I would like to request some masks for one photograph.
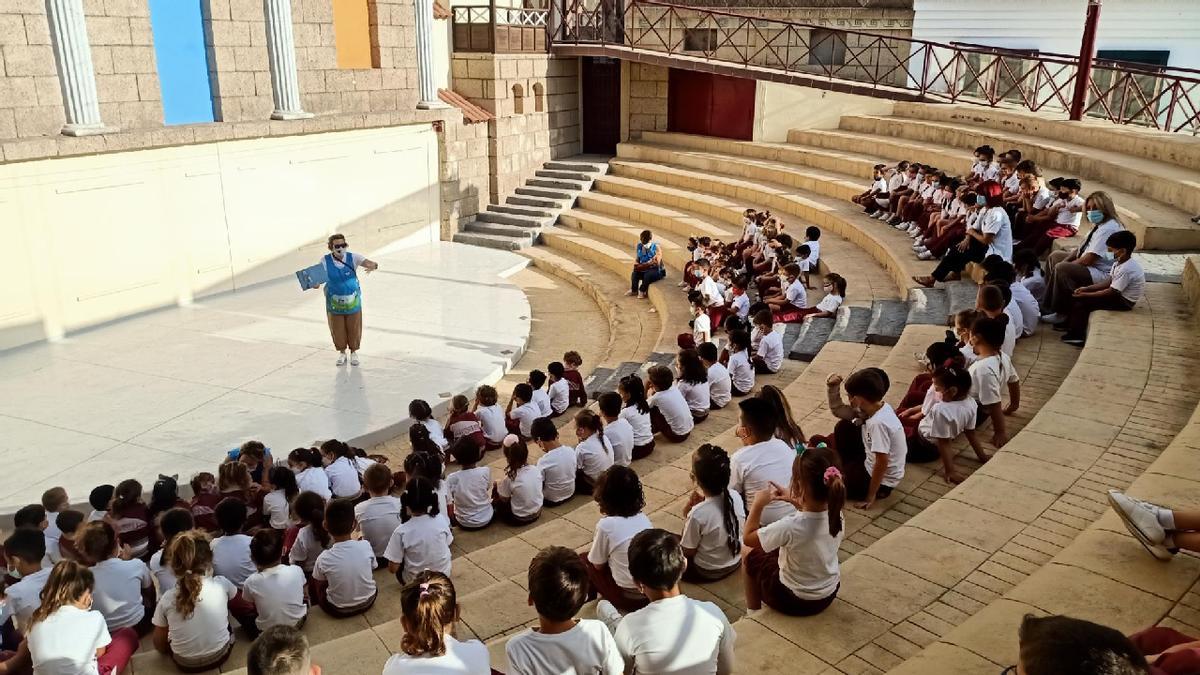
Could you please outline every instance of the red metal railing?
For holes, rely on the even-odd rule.
[[[1071,110],[1079,64],[1076,56],[1046,53],[1029,53],[961,43],[947,44],[915,39],[905,35],[840,29],[707,8],[676,5],[654,0],[552,0],[548,25],[550,46],[600,45],[667,54],[683,58],[781,70],[787,73],[854,82],[881,91],[894,90],[915,93],[927,99],[1063,113]],[[1087,82],[1083,113],[1092,117],[1175,132],[1200,134],[1200,70],[1096,61]]]

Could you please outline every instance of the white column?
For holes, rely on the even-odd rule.
[[[105,127],[100,116],[93,64],[81,0],[45,0],[52,43],[58,68],[60,85],[64,102],[66,124],[61,133],[70,136],[82,136],[115,130]]]
[[[271,114],[271,119],[284,120],[300,119],[312,117],[311,113],[303,112],[301,104],[295,54],[291,0],[263,0],[266,20],[267,42],[275,111]]]
[[[433,10],[433,0],[414,0],[415,18],[415,30],[417,54],[418,86],[420,99],[417,106],[420,109],[432,109],[448,107],[438,98],[433,71],[434,65],[432,42],[432,33],[434,25]]]

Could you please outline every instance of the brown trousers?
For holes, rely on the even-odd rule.
[[[327,313],[328,322],[332,339],[336,350],[340,352],[349,348],[350,351],[358,351],[361,343],[362,329],[362,311],[351,314],[337,314]]]

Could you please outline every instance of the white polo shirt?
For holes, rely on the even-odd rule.
[[[718,362],[714,362],[708,369],[708,374],[707,378],[711,405],[717,408],[722,408],[730,403],[732,396],[731,388],[732,384],[729,370]]]
[[[414,657],[403,653],[393,654],[385,663],[382,675],[491,675],[489,649],[478,640],[459,641],[449,634],[444,637],[446,652],[440,656],[419,655]]]
[[[694,423],[688,403],[676,385],[672,384],[667,390],[656,392],[649,397],[648,401],[651,406],[657,408],[666,421],[672,432],[681,435],[689,433],[694,427]]]
[[[971,395],[980,405],[987,406],[1002,402],[1002,391],[1006,384],[1019,382],[1019,376],[1007,355],[1002,352],[996,355],[978,359],[968,368],[972,381]]]
[[[537,466],[527,464],[517,470],[514,477],[510,479],[506,476],[497,483],[497,493],[502,497],[510,500],[510,507],[513,515],[519,518],[528,518],[536,514],[542,509],[544,500],[543,491],[543,475]]]
[[[360,494],[362,488],[359,472],[348,457],[339,457],[332,462],[325,469],[330,481],[332,493],[336,497],[354,497]]]
[[[304,598],[306,582],[303,570],[295,565],[278,564],[251,575],[243,586],[243,592],[246,599],[254,603],[257,612],[256,625],[261,630],[280,625],[295,626],[307,615],[308,607]]]
[[[840,582],[840,566],[837,553],[844,534],[844,530],[836,536],[830,535],[827,511],[813,512],[794,512],[788,517],[760,528],[757,532],[761,546],[766,553],[779,549],[779,579],[796,597],[806,600],[818,600],[826,598],[834,592]]]
[[[199,660],[219,653],[235,638],[230,631],[227,603],[237,594],[237,589],[223,576],[203,578],[199,595],[192,614],[185,618],[176,608],[177,587],[166,592],[158,602],[152,620],[154,626],[167,628],[170,647],[173,654],[182,658]]]
[[[868,475],[872,474],[877,457],[882,456],[889,462],[881,484],[882,486],[891,487],[897,486],[904,476],[907,451],[907,443],[903,426],[891,405],[885,403],[878,411],[864,422],[862,429],[863,444],[866,450],[865,465]],[[868,495],[869,500],[875,495]]]
[[[799,309],[803,309],[807,307],[807,295],[805,287],[801,280],[798,278],[786,287],[785,296],[788,303]]]
[[[965,431],[975,429],[977,417],[977,403],[969,397],[958,401],[941,401],[934,403],[925,416],[919,423],[919,432],[925,439],[955,439]]]
[[[987,251],[987,255],[999,255],[1005,260],[1011,262],[1013,250],[1012,227],[1007,213],[1003,207],[996,206],[988,209],[983,216],[980,230],[985,234],[994,234],[995,236]]]
[[[401,524],[403,508],[400,499],[389,495],[384,495],[370,498],[355,505],[355,516],[364,539],[370,543],[377,557],[382,557],[392,533]]]
[[[693,318],[692,325],[692,331],[693,339],[697,345],[709,340],[712,335],[711,319],[706,314],[702,313]]]
[[[732,386],[737,388],[738,391],[747,393],[752,390],[755,384],[755,373],[753,367],[750,362],[747,350],[743,350],[738,352],[731,352],[729,357],[728,368],[731,378]]]
[[[569,630],[555,634],[545,634],[529,627],[509,640],[504,648],[509,664],[507,675],[541,675],[553,673],[565,673],[605,675],[622,675],[624,671],[624,662],[608,627],[599,620],[580,619]]]
[[[111,644],[111,638],[103,616],[97,611],[84,610],[72,605],[64,605],[35,626],[27,635],[27,644],[32,661],[33,670],[40,675],[99,675],[96,651]]]
[[[682,380],[677,380],[675,386],[679,389],[693,414],[707,414],[711,404],[709,385],[707,379],[703,382],[697,383],[693,383]]]
[[[602,517],[597,523],[591,548],[588,554],[588,560],[594,565],[608,565],[614,581],[623,589],[636,589],[636,585],[630,573],[628,561],[628,547],[633,537],[642,531],[654,527],[645,513],[639,513],[631,517],[609,516]]]
[[[653,432],[649,412],[644,413],[640,412],[636,405],[630,405],[623,408],[618,417],[627,421],[633,430],[634,444],[636,446],[646,445],[653,440]]]
[[[490,493],[491,483],[490,467],[483,466],[467,469],[462,469],[450,475],[446,479],[451,499],[454,505],[455,520],[467,527],[481,527],[490,523],[494,514]]]
[[[95,582],[93,593],[93,608],[104,615],[110,632],[123,628],[137,626],[143,619],[145,612],[142,602],[142,589],[151,588],[153,584],[148,566],[139,559],[125,560],[110,558],[91,567]]]
[[[724,505],[724,497],[710,496],[693,507],[687,515],[682,531],[681,546],[688,549],[696,549],[694,563],[705,570],[723,570],[735,564],[740,560],[740,553],[730,551],[729,543],[729,532],[725,524]],[[738,527],[736,535],[740,542],[744,529],[746,514],[742,497],[736,490],[730,489],[727,492],[732,500],[733,510]]]
[[[1111,270],[1111,288],[1119,292],[1123,298],[1132,303],[1136,303],[1143,296],[1146,282],[1144,270],[1141,264],[1133,257],[1122,263],[1116,263]]]
[[[554,413],[560,413],[569,407],[570,383],[565,379],[559,379],[549,385],[549,396],[551,408]]]
[[[258,571],[250,555],[250,549],[251,537],[243,534],[236,534],[217,537],[212,540],[211,545],[214,575],[224,577],[236,586],[241,586],[249,576]]]
[[[707,675],[736,672],[734,650],[737,635],[722,610],[715,603],[694,599],[682,594],[674,597],[661,599],[625,616],[617,627],[614,638],[626,662],[627,671],[641,675]]]
[[[632,449],[635,445],[633,427],[626,418],[620,417],[605,424],[604,435],[613,449],[613,463],[628,467],[632,460]]]
[[[742,494],[746,502],[751,502],[758,493],[770,487],[771,482],[781,486],[790,485],[795,452],[786,442],[774,437],[769,440],[743,447],[735,451],[730,458],[731,470],[730,488]],[[792,504],[782,501],[774,501],[765,508],[762,517],[762,523],[774,522],[794,512],[795,508]]]
[[[762,337],[757,350],[757,355],[762,358],[771,372],[776,372],[781,368],[784,358],[783,341],[783,335],[780,331],[771,330]]]
[[[442,519],[427,515],[415,515],[394,531],[383,556],[390,562],[402,564],[401,569],[402,578],[406,583],[410,581],[420,572],[428,569],[438,571],[450,577],[452,565],[452,555],[449,547],[453,540],[449,525]]]
[[[496,443],[500,443],[508,433],[505,423],[504,412],[497,403],[490,406],[480,406],[476,409],[475,414],[480,424],[486,439]]]
[[[605,441],[602,434],[593,434],[583,441],[576,447],[577,469],[581,471],[589,478],[594,481],[605,471],[613,465],[614,459],[612,449]]]
[[[8,612],[15,617],[17,628],[24,632],[28,632],[32,615],[41,605],[40,594],[47,582],[52,568],[44,568],[23,578],[16,583],[8,587],[5,592],[7,600]]]
[[[534,389],[531,402],[537,408],[539,417],[543,417],[550,416],[553,412],[549,395],[545,389]]]
[[[312,575],[314,579],[328,581],[327,598],[332,605],[341,608],[354,608],[366,603],[378,591],[372,574],[376,564],[376,557],[370,543],[364,540],[349,540],[335,543],[318,556]]]
[[[329,477],[324,468],[316,467],[309,467],[296,474],[297,486],[300,491],[311,491],[321,496],[326,500],[330,499],[332,496]]]
[[[511,410],[509,414],[510,419],[518,420],[520,435],[527,438],[531,435],[531,424],[537,419],[544,416],[540,411],[537,405],[532,402],[527,402]]]
[[[537,462],[537,468],[543,473],[543,492],[545,500],[556,503],[566,500],[574,494],[577,459],[575,449],[567,445],[560,445],[542,456]]]

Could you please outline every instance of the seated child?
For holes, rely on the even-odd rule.
[[[851,201],[856,204],[862,205],[867,213],[871,212],[870,206],[878,195],[887,193],[887,178],[889,171],[886,164],[875,164],[873,168],[872,180],[866,191],[852,197]]]
[[[978,405],[977,426],[990,417],[993,427],[992,443],[998,449],[1008,441],[1005,417],[1016,412],[1020,404],[1020,379],[1008,356],[1001,349],[1005,335],[1005,317],[999,319],[983,316],[976,319],[971,329],[971,344],[977,359],[969,368],[972,380],[971,395]],[[1007,407],[1003,407],[1001,391],[1006,384],[1011,401]]]
[[[4,553],[7,558],[10,572],[19,573],[21,579],[4,589],[7,602],[6,614],[14,618],[16,628],[25,633],[29,632],[34,614],[42,603],[41,594],[51,575],[51,569],[42,567],[42,562],[46,554],[44,536],[40,530],[27,527],[18,527],[4,542]]]
[[[498,404],[498,393],[495,388],[489,385],[483,385],[477,388],[475,399],[472,409],[482,429],[485,439],[485,450],[493,450],[498,449],[503,438],[509,433],[505,421],[505,413]]]
[[[579,369],[582,365],[582,358],[577,351],[572,350],[565,352],[562,359],[565,367],[563,377],[569,382],[570,392],[570,406],[587,407],[588,397],[584,383],[583,377]]]
[[[283,564],[283,537],[279,532],[269,529],[261,529],[254,534],[251,543],[251,552],[257,571],[248,578],[243,586],[244,598],[255,607],[256,615],[256,630],[265,631],[277,626],[299,627],[304,624],[308,613],[307,582],[303,571],[299,566]]]
[[[847,282],[841,275],[830,272],[824,279],[822,287],[825,295],[815,307],[816,311],[810,314],[811,318],[835,318],[838,310],[843,303],[847,288]]]
[[[508,675],[541,675],[547,673],[593,673],[599,675],[623,675],[625,664],[608,627],[602,621],[574,618],[587,600],[589,582],[587,569],[576,553],[569,548],[553,546],[540,550],[530,562],[528,573],[529,601],[538,613],[538,628],[528,628],[508,640],[505,650],[509,664]]]
[[[734,648],[736,634],[722,610],[715,603],[692,599],[682,593],[679,583],[687,565],[680,542],[674,534],[661,529],[646,529],[634,536],[628,551],[630,571],[634,579],[645,592],[650,604],[621,618],[614,630],[617,646],[631,672],[652,673],[704,672],[726,675],[734,672]],[[617,619],[617,611],[604,600],[597,606],[597,614],[608,621]]]
[[[109,506],[115,492],[115,486],[108,484],[95,487],[89,495],[89,503],[92,509],[87,518],[87,522],[91,522],[103,519],[107,516]]]
[[[830,448],[818,446],[807,450],[795,459],[791,479],[785,494],[778,494],[778,488],[763,489],[755,495],[745,524],[745,589],[747,610],[759,610],[764,602],[773,609],[791,616],[809,616],[819,614],[831,605],[840,587],[840,568],[838,551],[844,535],[843,509],[847,492],[837,453]],[[776,499],[785,499],[793,503],[797,510],[787,517],[767,525],[762,525],[762,514],[768,505]]]
[[[774,322],[781,323],[793,323],[802,321],[804,317],[818,310],[807,306],[806,284],[800,279],[800,266],[795,263],[791,263],[782,268],[786,284],[782,293],[765,297],[765,301],[774,314]]]
[[[528,384],[530,385],[532,393],[530,400],[537,408],[539,417],[548,417],[553,415],[553,410],[551,406],[548,392],[544,389],[547,379],[546,374],[540,370],[531,370],[528,376]]]
[[[548,394],[552,411],[551,417],[559,417],[570,405],[570,384],[565,378],[565,368],[561,362],[552,362],[546,367],[549,374],[549,383]]]
[[[536,465],[543,477],[544,506],[555,506],[566,502],[574,495],[576,487],[576,473],[579,467],[575,449],[560,442],[558,430],[550,419],[540,419],[533,424],[532,439],[543,452]]]
[[[728,368],[731,379],[731,395],[735,397],[747,396],[754,387],[756,370],[752,362],[750,353],[751,335],[744,330],[735,330],[730,333]]]
[[[255,440],[245,441],[238,449],[229,453],[226,461],[237,461],[245,465],[250,473],[252,482],[261,485],[269,478],[268,469],[275,464],[269,448],[262,442]]]
[[[595,483],[604,472],[614,464],[613,451],[603,434],[603,423],[597,414],[589,410],[583,410],[576,414],[574,421],[576,437],[579,441],[575,451],[577,460],[576,483],[575,494],[590,495]]]
[[[674,377],[670,369],[665,366],[655,365],[648,370],[648,383],[646,390],[650,394],[647,400],[650,407],[651,426],[654,432],[661,434],[671,442],[678,443],[685,441],[694,427],[691,411],[682,393],[674,384]]]
[[[489,466],[477,467],[482,455],[482,448],[475,444],[469,437],[458,440],[454,447],[454,455],[461,461],[462,469],[448,476],[446,480],[450,499],[450,519],[452,525],[468,530],[482,529],[490,524],[494,516],[494,510],[491,499],[491,475]]]
[[[750,302],[746,290],[749,284],[748,280],[743,276],[736,277],[732,284],[732,298],[730,306],[730,311],[733,317],[744,323],[749,322],[749,316]]]
[[[419,452],[415,451],[404,459],[404,472],[403,485],[407,485],[408,480],[415,476],[422,476],[429,480],[434,487],[439,501],[439,513],[438,518],[445,522],[446,528],[450,527],[449,507],[450,503],[449,490],[447,482],[443,477],[444,473],[444,466],[438,453],[432,452]]]
[[[808,226],[805,231],[805,241],[797,248],[798,257],[797,262],[800,266],[803,281],[806,288],[811,288],[809,281],[810,274],[819,272],[820,252],[820,241],[821,231],[817,226]],[[807,252],[802,251],[807,246]]]
[[[507,464],[504,473],[504,477],[493,485],[493,506],[498,517],[508,524],[518,526],[529,524],[539,519],[545,499],[543,491],[543,474],[537,466],[528,464],[528,448],[525,442],[515,435],[510,435],[505,438],[502,448]]]
[[[301,526],[289,551],[289,562],[302,568],[306,575],[311,575],[317,558],[321,553],[332,545],[332,538],[324,526],[325,499],[313,492],[305,491],[298,494],[292,505],[294,516]]]
[[[218,491],[216,478],[213,474],[206,472],[194,474],[190,481],[193,494],[190,507],[196,527],[210,532],[216,530],[215,508],[222,498]]]
[[[491,672],[488,648],[478,640],[459,641],[454,636],[454,627],[459,618],[459,609],[453,584],[447,575],[433,570],[425,570],[402,588],[400,600],[401,624],[405,632],[400,642],[400,653],[393,654],[384,665],[383,675],[411,675],[421,673],[445,675],[487,675]]]
[[[240,587],[250,575],[256,571],[256,567],[250,555],[250,537],[242,533],[246,522],[247,513],[245,504],[238,499],[227,497],[218,504],[216,510],[216,518],[221,535],[212,540],[210,544],[214,574],[225,577],[236,587]]]
[[[370,542],[352,537],[356,528],[353,501],[339,497],[329,502],[325,512],[325,526],[333,542],[331,546],[319,554],[311,575],[318,585],[317,601],[324,611],[335,618],[343,618],[363,613],[373,607],[378,591],[373,575],[376,564],[376,557]]]
[[[48,561],[53,564],[61,560],[58,543],[61,531],[57,523],[57,518],[60,513],[70,507],[70,499],[65,489],[61,487],[53,487],[43,492],[41,499],[41,505],[46,514],[47,526],[43,532],[46,542],[46,548]]]
[[[179,497],[177,479],[173,476],[160,475],[152,487],[151,498],[148,505],[151,527],[151,549],[158,550],[163,544],[157,537],[154,525],[162,514],[173,508],[190,508],[190,504]]]
[[[904,476],[907,451],[907,444],[903,426],[891,405],[883,400],[887,387],[875,371],[866,369],[853,372],[844,384],[849,404],[864,416],[860,435],[844,434],[839,436],[836,451],[844,471],[844,482],[848,498],[859,501],[859,509],[870,510],[877,500],[888,497]]]
[[[247,675],[321,675],[320,667],[312,663],[308,642],[303,633],[296,628],[287,626],[276,626],[263,632],[252,644],[247,656]]]
[[[325,464],[325,470],[330,482],[331,491],[334,498],[341,498],[358,499],[362,494],[362,482],[354,451],[348,444],[337,440],[330,440],[321,444],[320,452]]]
[[[677,344],[680,349],[693,349],[698,345],[712,340],[712,325],[705,306],[698,293],[694,292],[689,295],[689,304],[691,312],[693,318],[691,322],[692,331],[688,333],[680,333],[677,338]]]
[[[680,544],[687,562],[684,578],[694,584],[722,579],[737,571],[740,566],[741,536],[746,516],[742,496],[731,488],[731,462],[723,448],[705,443],[692,454],[692,474],[695,488],[689,495],[684,510],[684,523]]]
[[[197,529],[177,534],[168,548],[166,556],[178,581],[175,587],[165,592],[158,602],[153,615],[153,646],[161,653],[169,656],[179,668],[188,672],[198,672],[217,668],[226,661],[236,641],[229,623],[228,604],[238,591],[225,577],[212,575],[213,557],[207,535]]]
[[[110,632],[129,627],[135,628],[141,636],[150,631],[150,610],[154,605],[154,593],[152,576],[146,563],[137,559],[123,559],[116,531],[107,521],[96,521],[85,526],[79,542],[81,555],[91,564],[91,570],[95,580],[95,590],[93,594],[93,607],[104,615]]]
[[[462,437],[471,436],[478,445],[486,449],[487,439],[480,420],[477,415],[469,410],[470,403],[466,396],[460,394],[453,397],[450,404],[450,413],[445,427],[447,441],[452,443]]]
[[[525,438],[530,438],[531,428],[534,421],[544,416],[540,411],[538,407],[532,400],[534,392],[531,386],[526,383],[516,385],[506,413],[507,417],[506,426],[509,433],[517,434]]]
[[[942,461],[945,478],[951,484],[961,483],[964,478],[957,470],[954,461],[954,451],[951,445],[960,435],[965,435],[980,462],[986,462],[990,457],[982,448],[974,431],[976,424],[976,404],[970,396],[971,374],[958,363],[936,369],[933,374],[932,396],[927,398],[923,409],[924,413],[918,428],[919,435],[928,442],[936,443],[938,453]]]
[[[977,310],[971,308],[958,311],[954,319],[954,332],[957,338],[956,346],[961,354],[964,365],[968,367],[977,360],[970,338],[971,327],[980,314]]]
[[[631,465],[634,444],[634,430],[629,421],[621,416],[623,402],[620,395],[615,392],[607,392],[598,396],[597,403],[599,413],[604,423],[604,436],[611,447],[613,452],[613,463],[625,466]]]
[[[439,497],[434,488],[434,484],[427,477],[418,475],[410,478],[400,499],[409,518],[393,532],[383,556],[388,560],[388,569],[402,585],[410,582],[424,570],[434,570],[449,575],[453,563],[450,548],[453,538],[448,521],[439,518]]]
[[[752,363],[756,374],[776,374],[782,366],[784,358],[784,353],[782,341],[782,334],[774,331],[774,319],[771,312],[764,310],[754,315],[754,324],[755,330],[761,336]]]
[[[1008,288],[1008,295],[1011,299],[1004,310],[1016,328],[1017,338],[1031,336],[1036,330],[1040,317],[1040,309],[1039,302],[1026,287],[1018,282],[1016,270],[1014,266],[997,255],[990,255],[981,263],[985,271],[984,283],[996,285],[1001,288]]]
[[[77,546],[77,536],[81,532],[86,516],[80,511],[67,509],[58,513],[57,524],[60,531],[58,543],[59,559],[64,560],[81,561]]]
[[[981,285],[977,292],[977,310],[983,315],[1002,323],[1005,331],[1001,351],[1011,359],[1015,348],[1020,323],[1013,320],[1012,316],[1005,311],[1008,304],[1004,291],[1008,289],[991,283]]]
[[[157,523],[162,547],[152,555],[148,564],[156,587],[156,599],[161,599],[162,595],[176,585],[177,581],[169,563],[163,563],[165,550],[175,536],[183,532],[194,529],[194,520],[189,509],[175,508],[169,510],[161,515]]]
[[[597,482],[593,495],[602,515],[595,528],[595,533],[589,553],[579,555],[585,560],[592,589],[622,612],[629,612],[645,606],[648,602],[630,573],[628,551],[631,540],[637,533],[652,527],[650,520],[642,511],[645,501],[642,485],[635,471],[630,467],[612,466]]]
[[[1108,501],[1111,507],[1122,520],[1129,532],[1158,560],[1169,561],[1181,550],[1196,552],[1200,550],[1200,511],[1193,509],[1173,509],[1130,497],[1117,490],[1108,490]]]
[[[150,552],[152,521],[148,508],[142,499],[143,491],[141,483],[136,480],[130,479],[120,482],[116,487],[112,501],[109,506],[107,518],[117,532],[121,546],[129,546],[131,557],[148,558]]]
[[[710,389],[708,381],[708,370],[704,365],[695,349],[683,349],[677,354],[675,366],[677,375],[676,386],[682,394],[691,412],[693,423],[700,423],[707,418],[711,405]],[[706,342],[701,344],[711,344]]]
[[[32,625],[26,629],[26,645],[34,673],[120,673],[125,671],[132,655],[139,648],[139,637],[133,629],[125,628],[110,632],[101,613],[89,608],[94,588],[94,578],[83,565],[68,560],[59,563],[47,574],[45,600],[31,617]]]
[[[697,348],[697,355],[706,371],[706,381],[708,386],[710,407],[713,411],[727,406],[732,397],[732,383],[730,373],[726,366],[720,363],[718,351],[716,345],[711,342],[701,343]]]
[[[261,522],[261,504],[263,497],[262,487],[252,481],[248,468],[240,462],[225,462],[219,466],[217,486],[222,499],[227,498],[233,498],[242,502],[247,508],[247,524],[252,527],[257,527]],[[319,458],[323,454],[319,450],[316,453]]]
[[[312,448],[297,448],[288,455],[288,465],[296,474],[296,479],[298,487],[301,492],[309,491],[317,494],[327,500],[333,497],[329,476],[325,470],[319,450]]]
[[[1030,249],[1019,249],[1014,252],[1012,263],[1017,274],[1018,281],[1035,299],[1039,303],[1043,300],[1046,290],[1046,280],[1041,264],[1036,255]]]
[[[743,505],[759,491],[769,488],[772,484],[783,485],[790,479],[793,459],[796,453],[795,448],[777,436],[779,425],[778,411],[771,402],[761,397],[752,397],[739,402],[739,425],[737,434],[744,446],[733,453],[730,462],[730,488],[742,495]],[[784,501],[771,504],[767,509],[765,520],[769,523],[787,516],[794,511],[794,506]]]
[[[295,523],[291,521],[290,512],[290,503],[300,491],[295,475],[290,468],[283,466],[275,466],[270,468],[268,476],[272,490],[263,496],[263,525],[278,530],[282,532]]]
[[[364,540],[369,541],[377,558],[382,556],[394,530],[401,524],[403,508],[398,498],[391,496],[393,476],[386,466],[381,464],[372,464],[364,473],[364,483],[370,498],[355,505],[354,514]]]
[[[415,399],[409,403],[408,413],[415,423],[419,423],[428,429],[430,437],[440,450],[445,451],[450,443],[446,438],[441,424],[434,418],[432,409],[428,403],[421,399]]]
[[[1063,342],[1082,347],[1086,340],[1086,333],[1090,314],[1096,310],[1130,311],[1144,295],[1146,280],[1144,269],[1138,261],[1132,257],[1137,242],[1135,233],[1125,230],[1119,230],[1109,236],[1106,242],[1108,254],[1116,261],[1107,278],[1095,284],[1076,289],[1065,326],[1067,332],[1062,338]]]
[[[635,374],[622,378],[618,384],[618,394],[622,397],[623,405],[619,416],[630,424],[633,430],[634,445],[631,455],[632,460],[640,459],[650,455],[653,451],[655,446],[654,435],[651,416],[651,408],[647,400],[643,381]]]

